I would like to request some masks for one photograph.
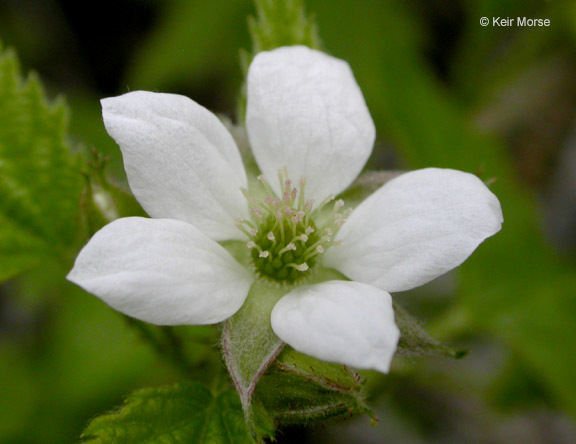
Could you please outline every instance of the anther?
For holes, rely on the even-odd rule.
[[[284,253],[288,251],[292,251],[297,249],[296,245],[292,242],[289,243],[289,244],[278,252],[278,255],[282,255]]]
[[[341,208],[344,206],[344,202],[341,198],[334,203],[334,212],[336,212]]]
[[[309,268],[309,267],[305,261],[304,263],[300,264],[288,264],[288,266],[292,267],[299,271],[303,272],[308,270]]]
[[[261,219],[263,218],[263,214],[261,209],[259,208],[250,208],[250,211],[256,216]]]
[[[294,239],[302,241],[304,243],[308,241],[308,236],[306,234],[302,234],[298,236]]]

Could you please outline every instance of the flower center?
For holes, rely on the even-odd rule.
[[[250,195],[247,189],[241,190],[248,201],[252,220],[239,219],[236,224],[250,239],[246,245],[251,251],[251,258],[259,277],[281,284],[290,285],[308,276],[322,253],[339,242],[333,240],[339,228],[344,222],[348,212],[340,213],[345,202],[338,200],[334,203],[331,211],[325,207],[335,199],[331,195],[313,210],[314,201],[305,199],[306,178],[300,178],[296,188],[288,177],[287,168],[278,172],[282,198],[277,197],[263,175],[258,178],[266,194],[263,199]]]

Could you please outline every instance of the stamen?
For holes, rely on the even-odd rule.
[[[314,210],[313,215],[316,214],[317,214],[329,203],[336,198],[335,197],[333,194],[322,201],[318,207]]]
[[[306,200],[305,190],[308,179],[301,176],[296,183],[289,178],[287,168],[283,167],[278,173],[279,193],[275,192],[263,175],[257,177],[265,193],[262,197],[251,196],[246,188],[242,188],[242,192],[249,204],[251,220],[239,219],[235,222],[240,230],[248,236],[250,241],[246,244],[258,273],[263,277],[281,284],[291,284],[305,277],[316,262],[315,256],[323,254],[330,246],[342,244],[333,240],[350,212],[340,212],[345,203],[340,199],[336,200],[334,196],[329,196],[315,208],[315,200]],[[326,206],[333,201],[330,211]],[[295,273],[291,268],[302,273]]]
[[[256,208],[253,207],[249,209],[254,215],[260,219],[264,218],[263,213],[260,207],[256,207]]]
[[[296,245],[294,243],[290,242],[285,248],[281,249],[278,253],[278,255],[282,255],[284,253],[288,251],[293,251],[297,249]]]
[[[265,175],[259,175],[257,178],[260,182],[264,188],[266,192],[269,196],[273,196],[275,194],[270,185],[264,176]]]
[[[309,268],[308,264],[305,262],[301,264],[288,264],[289,267],[292,267],[299,271],[303,272],[308,270]]]
[[[300,211],[295,212],[292,217],[292,222],[296,224],[302,223],[301,222],[304,220],[305,214],[306,216],[305,212],[300,210]]]
[[[236,227],[245,234],[249,237],[251,237],[251,234],[244,226],[245,221],[241,218],[240,218],[235,221],[235,223]]]

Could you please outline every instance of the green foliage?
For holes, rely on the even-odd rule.
[[[306,14],[303,0],[288,0],[284,1],[268,0],[255,0],[257,17],[250,17],[249,24],[253,45],[253,54],[283,46],[298,45],[304,45],[314,48],[320,48],[321,44],[315,20]]]
[[[254,442],[247,430],[239,400],[233,391],[214,393],[198,383],[187,382],[170,386],[143,389],[133,393],[119,410],[96,418],[89,424],[83,434],[84,442],[91,444],[140,444],[165,442],[187,444],[250,444]]]
[[[77,207],[82,186],[81,176],[78,172],[78,160],[72,153],[66,136],[67,120],[67,109],[62,99],[49,104],[37,76],[31,75],[23,82],[15,54],[0,47],[0,178],[0,261],[0,282],[44,260],[62,259],[67,249],[74,242],[78,215]]]

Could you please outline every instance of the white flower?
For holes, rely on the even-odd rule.
[[[184,96],[137,91],[102,101],[105,127],[121,148],[131,190],[152,219],[134,217],[118,219],[97,232],[80,253],[68,279],[129,316],[160,325],[217,323],[229,318],[241,307],[255,278],[284,285],[288,292],[272,310],[271,325],[276,334],[295,349],[324,360],[387,372],[399,338],[389,292],[407,290],[423,284],[461,264],[483,240],[501,230],[502,214],[498,200],[475,175],[444,169],[427,169],[406,173],[388,182],[346,216],[341,201],[326,205],[356,179],[371,152],[375,135],[374,124],[347,62],[298,45],[257,54],[249,69],[246,126],[254,156],[263,175],[261,182],[266,198],[249,188],[246,173],[233,138],[212,113]],[[334,268],[351,280],[307,285],[305,279],[321,266]],[[218,241],[241,240],[250,248],[251,264],[239,264]]]

